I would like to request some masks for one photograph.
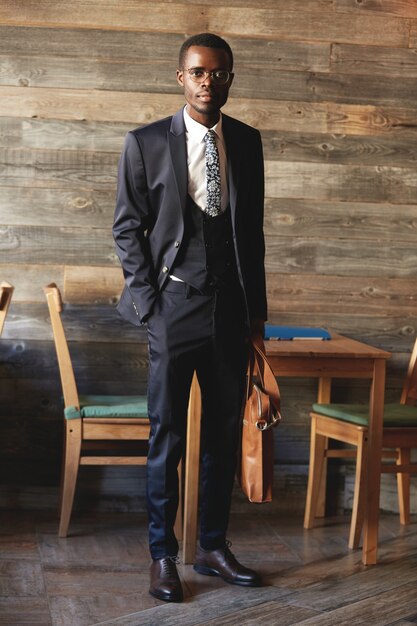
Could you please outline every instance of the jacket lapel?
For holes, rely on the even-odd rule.
[[[183,116],[183,108],[173,116],[170,129],[168,133],[168,139],[171,161],[176,181],[179,198],[183,214],[185,213],[187,196],[188,182],[187,155],[186,149],[185,126]]]

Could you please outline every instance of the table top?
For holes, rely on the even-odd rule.
[[[265,341],[265,348],[267,356],[272,357],[322,357],[344,359],[342,358],[375,359],[388,359],[391,355],[389,352],[373,347],[361,342],[335,333],[331,333],[332,338],[329,340],[299,339],[290,341],[286,340],[269,340]]]

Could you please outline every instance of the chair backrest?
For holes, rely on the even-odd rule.
[[[402,394],[400,402],[403,404],[414,405],[417,403],[417,340],[416,338],[412,352],[409,363],[406,378],[403,385]]]
[[[0,283],[0,335],[1,335],[3,328],[5,320],[12,296],[14,289],[12,285],[5,281]]]
[[[65,407],[75,407],[79,408],[79,401],[75,378],[70,355],[67,341],[61,317],[63,307],[63,303],[60,291],[55,283],[51,283],[44,288],[49,310],[59,368],[64,399]]]

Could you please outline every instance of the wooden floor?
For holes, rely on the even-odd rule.
[[[324,526],[310,531],[302,531],[302,518],[286,519],[267,514],[261,505],[253,514],[233,514],[229,535],[233,542],[233,552],[247,564],[257,569],[264,575],[265,585],[257,590],[230,586],[218,579],[197,575],[190,565],[180,567],[186,598],[184,604],[166,604],[153,599],[148,593],[149,560],[144,516],[122,513],[101,515],[97,518],[75,516],[71,528],[72,535],[66,539],[57,539],[57,521],[50,513],[1,513],[0,536],[0,625],[87,626],[98,625],[141,626],[245,625],[304,626],[411,626],[417,624],[417,517],[407,529],[400,529],[397,516],[383,514],[381,522],[380,565],[368,568],[361,564],[360,551],[350,552],[347,547],[348,518],[327,520]]]

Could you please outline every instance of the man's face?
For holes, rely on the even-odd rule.
[[[218,120],[221,107],[226,103],[233,76],[229,80],[225,85],[216,84],[211,76],[206,76],[202,83],[197,83],[192,80],[187,69],[198,69],[208,72],[223,70],[231,71],[229,56],[225,50],[200,46],[191,46],[188,50],[184,62],[184,67],[177,71],[177,81],[183,87],[189,115],[198,122],[209,127],[215,124]]]

